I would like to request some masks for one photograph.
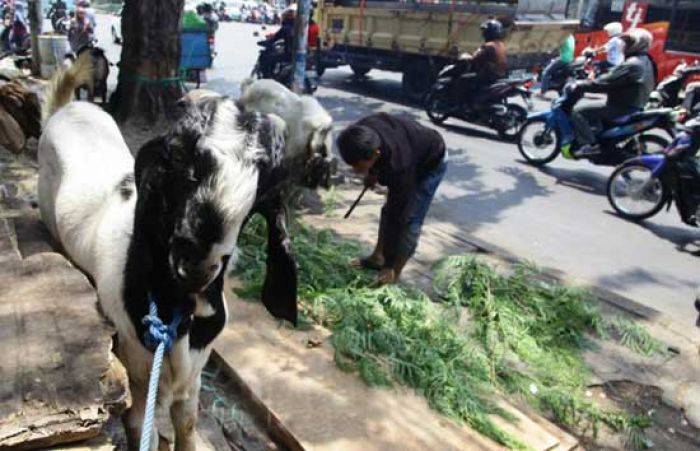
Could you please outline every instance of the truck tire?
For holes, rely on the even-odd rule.
[[[363,77],[367,75],[370,71],[372,68],[369,66],[359,65],[355,64],[351,64],[350,66],[355,76],[359,77]]]
[[[407,68],[403,71],[402,83],[403,91],[412,102],[421,102],[425,97],[434,82],[435,77],[430,70],[426,70],[425,65],[415,64]]]

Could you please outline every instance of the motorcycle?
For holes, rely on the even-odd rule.
[[[672,137],[675,136],[673,116],[671,108],[641,111],[626,115],[604,125],[602,130],[596,130],[597,141],[600,145],[600,153],[576,157],[576,152],[580,146],[576,140],[574,128],[571,118],[573,107],[583,97],[583,93],[575,93],[570,84],[565,87],[563,95],[553,101],[551,109],[532,114],[528,117],[519,134],[518,143],[518,150],[528,163],[538,166],[544,165],[554,160],[560,153],[567,159],[585,159],[596,165],[615,166],[634,156],[659,150],[668,145],[668,140],[661,136],[644,133],[653,130],[661,131]]]
[[[576,58],[570,63],[563,63],[558,57],[552,60],[544,70],[540,73],[541,93],[544,94],[549,91],[553,90],[561,94],[566,84],[573,80],[587,80],[601,71],[593,60],[593,54],[585,54]]]
[[[626,161],[611,174],[607,184],[607,197],[614,210],[624,218],[637,221],[646,219],[655,215],[665,206],[668,210],[674,201],[683,223],[696,227],[700,226],[700,161],[696,156],[700,143],[700,119],[695,118],[680,126],[681,131],[671,144],[660,153],[640,156]]]
[[[294,66],[291,61],[287,61],[278,57],[284,54],[284,45],[283,41],[273,42],[266,40],[262,40],[257,43],[261,48],[258,58],[254,67],[251,72],[251,77],[259,79],[268,78],[273,79],[291,89],[294,76]],[[307,61],[303,92],[306,94],[312,94],[318,89],[318,77],[316,69],[315,59],[312,55],[307,55]],[[271,64],[267,64],[265,60],[269,60],[271,55],[276,55],[275,63]]]
[[[54,31],[59,34],[66,34],[67,32],[70,20],[68,16],[67,12],[65,8],[55,8],[52,6],[47,18],[50,19],[51,24]]]
[[[464,95],[459,92],[466,75],[470,75],[470,65],[468,60],[461,60],[456,63],[443,68],[438,75],[437,80],[428,92],[425,103],[425,110],[432,123],[441,124],[451,116],[475,124],[484,125],[496,130],[502,139],[513,140],[517,135],[520,127],[527,117],[527,110],[521,106],[507,101],[510,97],[520,96],[531,109],[531,92],[522,86],[530,79],[510,80],[500,80],[486,88],[485,92],[479,93],[479,101],[472,105],[463,101]]]
[[[700,74],[700,62],[695,61],[691,66],[684,62],[680,64],[674,69],[673,73],[662,80],[657,86],[655,90],[651,93],[647,108],[654,108],[667,107],[674,108],[678,106],[682,103],[682,94],[689,79]]]

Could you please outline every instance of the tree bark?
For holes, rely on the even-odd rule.
[[[41,5],[41,0],[28,0],[28,9],[27,13],[30,26],[32,55],[32,74],[39,77],[40,73],[41,61],[38,42],[38,37],[42,32],[42,23],[43,21]]]
[[[122,32],[123,44],[120,63],[117,89],[110,100],[110,107],[117,121],[122,122],[133,120],[156,122],[165,117],[182,94],[182,87],[177,77],[180,55],[180,26],[185,0],[126,0],[122,12]]]

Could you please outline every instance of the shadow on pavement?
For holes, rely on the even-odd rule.
[[[636,221],[626,220],[616,214],[611,210],[604,210],[605,213],[644,228],[660,238],[673,244],[679,252],[686,253],[695,256],[700,257],[700,234],[697,229],[687,226],[674,226],[664,225],[648,221]]]
[[[531,198],[550,195],[554,193],[544,186],[539,184],[533,175],[518,168],[508,167],[500,167],[497,171],[513,179],[513,184],[507,188],[501,188],[485,189],[483,182],[479,181],[481,170],[478,166],[470,162],[467,155],[457,151],[454,158],[450,159],[447,176],[453,182],[435,200],[431,208],[431,215],[442,222],[451,223],[457,228],[469,233],[491,224],[499,223],[507,210],[522,203]]]
[[[603,196],[606,196],[607,177],[595,172],[584,169],[578,169],[574,170],[557,167],[545,166],[538,167],[530,165],[522,159],[516,160],[520,163],[536,169],[540,172],[555,179],[557,184],[569,187],[586,193],[590,193]]]
[[[344,71],[340,71],[328,70],[324,75],[321,82],[322,86],[345,91],[364,96],[370,96],[383,101],[397,103],[405,106],[416,107],[421,107],[420,103],[409,100],[404,93],[400,81],[396,80],[381,78],[373,78],[371,75],[363,77],[357,77]]]
[[[420,119],[419,115],[414,112],[400,108],[394,108],[386,109],[388,105],[380,101],[374,101],[361,96],[338,96],[320,95],[316,97],[321,104],[331,115],[335,121],[345,122],[349,122],[357,120],[362,117],[382,111],[399,116],[401,116],[416,120]]]

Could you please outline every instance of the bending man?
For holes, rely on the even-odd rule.
[[[337,140],[340,155],[356,172],[365,176],[365,185],[371,187],[377,183],[388,187],[388,198],[382,209],[377,245],[371,255],[354,261],[355,266],[379,270],[377,281],[379,285],[396,282],[404,266],[416,250],[423,222],[435,192],[446,171],[447,153],[444,141],[439,133],[410,119],[393,116],[385,113],[379,113],[365,117],[342,131]]]

